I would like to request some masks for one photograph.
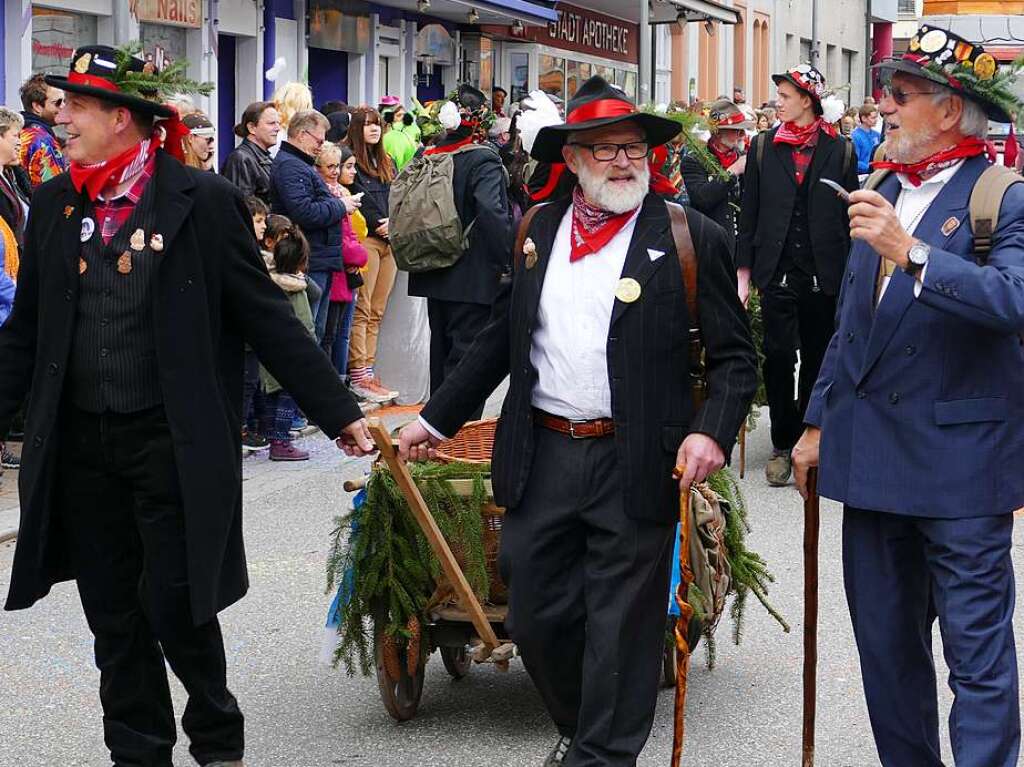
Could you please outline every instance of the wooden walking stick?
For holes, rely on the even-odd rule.
[[[747,428],[747,424],[745,420],[740,430],[738,438],[739,450],[739,476],[742,480],[745,476],[746,454]]]
[[[672,767],[679,767],[683,748],[685,732],[685,706],[688,670],[691,651],[688,641],[689,624],[694,612],[692,607],[688,602],[688,590],[694,579],[694,575],[690,565],[690,493],[693,491],[689,490],[680,494],[680,546],[679,550],[680,580],[674,597],[680,613],[674,628],[677,666],[674,719],[674,736],[672,754]],[[682,474],[677,467],[676,474]]]
[[[808,473],[807,484],[808,496],[804,504],[805,527],[804,532],[804,652],[803,675],[803,724],[802,767],[814,767],[815,741],[818,602],[818,561],[820,521],[819,499],[817,493],[817,468],[811,468]]]

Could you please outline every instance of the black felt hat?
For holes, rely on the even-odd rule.
[[[788,82],[796,88],[811,97],[815,115],[823,115],[822,100],[826,92],[825,87],[825,79],[821,72],[809,64],[801,64],[785,72],[772,75],[772,80],[777,86],[782,82]]]
[[[570,134],[632,121],[642,128],[650,147],[659,146],[668,142],[680,132],[680,126],[678,122],[656,114],[640,111],[622,90],[611,85],[600,76],[594,76],[583,84],[568,104],[565,124],[544,127],[539,131],[531,153],[532,157],[543,162],[559,163],[564,161],[561,152]]]

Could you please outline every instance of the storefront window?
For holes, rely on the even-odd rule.
[[[626,94],[631,99],[636,100],[637,82],[637,77],[636,73],[623,70],[616,70],[615,84],[619,86]]]
[[[539,89],[547,93],[565,100],[565,62],[563,58],[542,54],[539,58]]]
[[[91,15],[37,8],[32,8],[32,73],[55,73],[66,74],[73,53],[79,47],[97,44],[97,18]]]
[[[610,83],[615,83],[615,72],[614,67],[602,65],[595,65],[593,74],[601,77]]]
[[[511,79],[510,88],[511,86],[510,98],[512,103],[516,103],[527,97],[529,92],[529,55],[526,53],[511,53],[510,58]]]
[[[141,23],[139,27],[144,56],[146,61],[153,61],[159,70],[179,60],[187,61],[186,29],[182,28],[150,23]]]
[[[592,64],[570,60],[567,62],[567,76],[566,80],[567,92],[567,98],[572,98],[576,93],[581,85],[589,79],[592,75]]]

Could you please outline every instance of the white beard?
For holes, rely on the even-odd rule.
[[[649,190],[650,180],[650,170],[645,162],[643,169],[636,173],[632,181],[614,188],[609,184],[605,176],[593,173],[582,163],[579,168],[578,179],[584,195],[590,203],[602,209],[615,214],[620,214],[635,210],[641,205]]]
[[[928,154],[927,148],[932,146],[940,133],[936,128],[926,127],[914,135],[906,134],[902,128],[894,135],[886,137],[885,146],[885,152],[887,159],[900,163],[913,163],[918,162],[925,158]]]

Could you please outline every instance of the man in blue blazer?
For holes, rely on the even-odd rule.
[[[1020,699],[1013,631],[1014,577],[1010,554],[1014,510],[1024,505],[1024,270],[1024,184],[1012,185],[1004,195],[990,253],[979,259],[968,210],[971,192],[988,165],[983,148],[988,119],[1005,122],[1021,107],[985,50],[945,31],[921,27],[904,58],[879,65],[888,84],[880,108],[887,125],[887,162],[874,165],[891,171],[876,191],[854,192],[850,210],[853,245],[842,288],[833,336],[806,414],[807,429],[792,453],[798,488],[807,496],[807,469],[818,464],[820,494],[844,502],[843,553],[846,592],[860,656],[865,693],[879,757],[885,767],[941,767],[931,626],[938,617],[954,700],[949,726],[956,767],[1014,767],[1019,762]]]

